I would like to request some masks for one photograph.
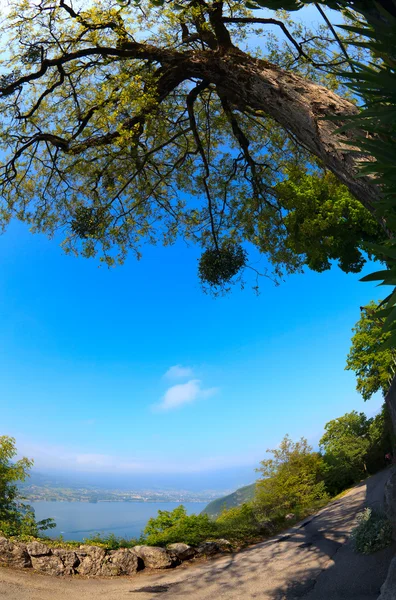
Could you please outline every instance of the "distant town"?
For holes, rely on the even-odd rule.
[[[92,487],[54,487],[50,486],[25,483],[21,485],[21,491],[26,499],[30,502],[48,501],[57,502],[88,502],[92,503],[103,502],[209,502],[223,494],[218,491],[209,490],[198,492],[174,490],[161,491],[145,490],[134,491],[116,490],[108,490]]]

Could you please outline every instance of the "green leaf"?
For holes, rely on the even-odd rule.
[[[393,348],[396,348],[396,332],[395,332],[386,340],[382,343],[380,347],[381,351]]]
[[[396,327],[396,307],[395,307],[391,309],[390,313],[386,319],[383,328],[384,331],[387,332]]]
[[[396,247],[393,247],[382,245],[371,243],[366,243],[365,246],[367,249],[377,256],[381,256],[381,255],[392,258],[392,259],[396,259]]]
[[[376,272],[375,272],[365,276],[360,279],[361,282],[366,282],[383,280],[385,276],[389,275],[391,272],[391,270],[381,270]],[[394,272],[395,276],[396,276],[396,271]]]

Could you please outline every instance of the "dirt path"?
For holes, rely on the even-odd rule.
[[[299,598],[310,600],[377,600],[379,589],[385,579],[390,561],[396,550],[393,546],[371,556],[355,555],[347,541],[357,513],[365,504],[379,505],[382,500],[384,484],[389,474],[385,471],[376,475],[354,489],[342,498],[291,530],[232,556],[226,556],[194,566],[183,566],[171,571],[152,574],[142,572],[135,577],[110,579],[53,578],[28,571],[17,571],[9,569],[0,569],[0,600],[153,600],[157,599],[166,600],[251,600],[255,599],[272,600],[293,600]]]

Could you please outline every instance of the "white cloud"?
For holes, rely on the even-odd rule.
[[[192,377],[193,375],[193,369],[190,367],[185,367],[179,364],[177,365],[171,366],[165,374],[164,376],[168,379],[178,379]]]
[[[189,404],[199,399],[210,397],[217,392],[217,388],[212,388],[202,389],[200,380],[194,379],[182,384],[175,385],[169,388],[164,395],[161,402],[153,407],[156,411],[166,411],[174,409],[186,404]]]

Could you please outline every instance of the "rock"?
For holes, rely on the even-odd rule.
[[[381,587],[381,593],[378,600],[396,600],[396,556],[390,564],[390,565],[387,577],[384,583]]]
[[[51,555],[51,549],[43,543],[36,541],[34,541],[27,544],[26,547],[29,554],[32,557],[44,556]]]
[[[154,547],[142,545],[143,546],[134,546],[133,551],[144,561],[144,566],[148,568],[161,569],[167,568],[171,567],[174,563],[169,553],[163,548],[158,547]]]
[[[78,573],[82,575],[91,576],[105,574],[102,572],[102,568],[106,554],[104,549],[96,546],[82,545],[76,552],[78,558],[80,562],[77,569]],[[103,569],[104,572],[106,569]]]
[[[58,548],[52,550],[53,554],[59,557],[65,567],[65,574],[74,574],[80,562],[79,558],[75,552],[67,549]]]
[[[112,577],[117,576],[121,574],[119,568],[116,564],[112,564],[112,563],[107,555],[105,557],[101,565],[100,570],[97,574],[98,575],[104,577]]]
[[[285,520],[293,520],[295,518],[295,514],[293,513],[288,513],[287,515],[286,513]]]
[[[181,561],[192,559],[196,554],[196,550],[190,546],[186,544],[182,543],[174,543],[167,546],[167,550],[170,555]]]
[[[23,568],[28,568],[32,567],[31,559],[28,552],[25,544],[18,543],[18,544],[11,542],[4,537],[0,537],[0,564],[4,564],[8,566]]]
[[[396,469],[393,467],[390,473],[390,475],[385,485],[384,494],[384,510],[386,515],[390,521],[392,525],[393,531],[393,536],[396,540]]]
[[[232,550],[232,546],[230,542],[228,540],[224,539],[219,539],[215,541],[218,547],[221,552],[231,552]]]
[[[206,541],[208,542],[203,542],[197,547],[197,551],[198,555],[203,556],[211,556],[219,552],[220,551],[220,547],[218,546],[217,542],[211,541]]]
[[[120,549],[109,552],[108,561],[117,572],[116,575],[133,575],[137,573],[138,567],[138,557],[136,553],[129,549],[125,548]]]
[[[59,556],[53,555],[46,555],[42,556],[32,556],[31,558],[33,569],[45,573],[49,575],[58,576],[66,574],[66,569],[64,564]]]

